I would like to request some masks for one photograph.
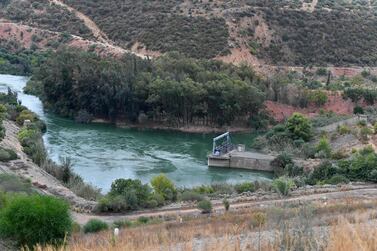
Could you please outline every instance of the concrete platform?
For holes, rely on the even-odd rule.
[[[213,167],[236,168],[252,170],[259,171],[273,171],[272,167],[271,167],[270,163],[275,157],[275,156],[248,151],[241,152],[234,150],[226,154],[218,156],[214,155],[208,155],[208,166]]]

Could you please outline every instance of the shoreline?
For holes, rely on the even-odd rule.
[[[232,126],[226,127],[221,127],[199,126],[185,126],[177,127],[171,126],[155,123],[147,123],[141,124],[129,123],[118,121],[114,123],[108,120],[102,119],[93,119],[89,124],[93,123],[94,124],[106,124],[113,125],[118,128],[131,129],[137,129],[144,130],[142,129],[153,130],[171,131],[178,132],[189,133],[202,134],[221,133],[225,132],[238,133],[251,133],[253,132],[251,128],[247,127]],[[55,115],[58,116],[60,115]]]

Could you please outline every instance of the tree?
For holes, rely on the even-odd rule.
[[[286,128],[290,133],[293,139],[301,139],[305,141],[309,141],[311,139],[312,135],[312,127],[310,122],[308,118],[307,118],[303,115],[299,113],[293,113],[293,115],[288,119],[286,124]]]
[[[161,174],[160,175],[153,177],[151,181],[151,184],[156,193],[157,193],[163,196],[165,200],[167,200],[171,201],[175,200],[177,195],[177,191],[173,182],[166,177],[165,175]]]

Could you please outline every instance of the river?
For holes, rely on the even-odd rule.
[[[148,183],[153,176],[163,173],[175,182],[177,186],[188,187],[219,182],[227,182],[231,183],[254,180],[265,180],[271,177],[265,173],[261,173],[244,170],[213,168],[208,168],[206,164],[206,156],[211,151],[213,135],[205,134],[194,134],[166,131],[115,128],[115,126],[103,124],[78,124],[71,120],[59,117],[44,111],[41,101],[35,96],[24,94],[22,90],[26,84],[27,78],[18,76],[0,75],[0,91],[6,91],[8,87],[17,92],[21,103],[40,116],[46,123],[48,129],[44,136],[44,142],[50,158],[59,163],[60,157],[70,157],[74,165],[74,171],[80,175],[86,181],[100,188],[105,192],[109,191],[112,181],[118,178],[136,178]],[[233,134],[232,139],[234,143],[251,144],[256,134]]]

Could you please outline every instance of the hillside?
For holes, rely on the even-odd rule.
[[[238,63],[245,61],[252,65],[284,65],[297,66],[320,65],[347,66],[376,66],[377,62],[377,0],[338,0],[334,1],[322,0],[283,0],[275,1],[253,0],[225,1],[192,0],[166,1],[159,0],[147,1],[114,0],[104,1],[78,0],[39,0],[35,1],[25,0],[1,0],[0,20],[28,26],[50,32],[58,32],[78,36],[84,39],[114,45],[146,55],[156,55],[170,51],[177,51],[191,57],[200,58],[218,58],[225,62]],[[34,37],[33,44],[38,46],[38,37]],[[24,38],[18,37],[18,42]],[[48,46],[55,42],[50,41]]]

